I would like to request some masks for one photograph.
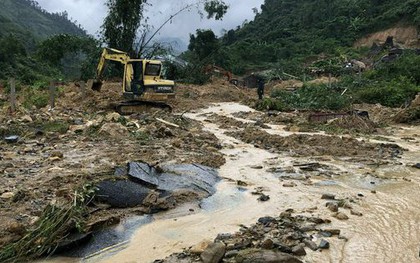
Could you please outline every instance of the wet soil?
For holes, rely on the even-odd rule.
[[[299,113],[262,113],[235,102],[210,104],[214,102],[250,100],[254,91],[241,90],[220,82],[206,87],[184,86],[178,87],[179,96],[174,103],[174,114],[161,112],[125,117],[114,115],[108,103],[118,97],[118,84],[109,84],[109,92],[101,94],[93,93],[82,99],[77,88],[69,86],[55,109],[27,110],[22,109],[11,119],[2,117],[1,124],[5,133],[16,131],[20,137],[17,143],[1,142],[1,171],[0,204],[1,208],[0,235],[3,244],[16,240],[36,221],[46,204],[71,199],[75,189],[81,185],[109,178],[114,172],[114,167],[126,165],[128,161],[143,161],[157,167],[166,165],[195,163],[217,168],[222,179],[213,195],[202,200],[203,196],[185,196],[182,202],[171,210],[140,218],[133,217],[149,212],[139,207],[120,209],[106,207],[96,208],[89,220],[89,225],[114,219],[122,224],[103,236],[111,240],[115,233],[125,233],[110,243],[102,244],[100,249],[89,249],[72,259],[58,258],[56,262],[88,260],[92,262],[149,262],[170,256],[167,262],[178,262],[199,259],[206,248],[196,250],[198,243],[222,242],[225,247],[224,257],[229,253],[228,263],[242,253],[254,253],[261,257],[261,251],[241,251],[247,249],[260,249],[291,254],[303,262],[374,262],[378,261],[411,262],[417,260],[420,234],[417,227],[420,211],[416,195],[420,186],[419,170],[413,166],[420,161],[420,139],[417,126],[392,126],[385,128],[387,133],[337,135],[288,129],[287,125],[299,123],[307,118]],[[38,125],[57,121],[68,126],[64,132]],[[340,229],[340,238],[336,235],[326,237],[321,232],[326,229]],[[302,243],[307,255],[288,252]],[[265,217],[275,218],[267,227],[258,220]],[[328,248],[313,247],[312,241],[320,247],[322,238],[329,243]],[[306,228],[312,219],[316,221],[311,232]],[[334,200],[322,199],[324,194],[334,195]],[[283,214],[287,210],[293,208],[293,214]],[[291,244],[287,236],[296,237]],[[234,244],[246,244],[243,249]],[[290,221],[285,227],[283,219]],[[287,229],[284,233],[275,229]],[[267,239],[274,241],[272,247]]]

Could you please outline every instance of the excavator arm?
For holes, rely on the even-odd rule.
[[[103,77],[102,76],[107,60],[119,62],[122,64],[127,64],[129,59],[130,59],[128,55],[125,52],[114,49],[108,48],[104,48],[97,67],[96,75],[96,79],[99,80]]]
[[[90,88],[96,91],[100,91],[102,84],[102,75],[104,71],[106,64],[107,61],[112,61],[119,62],[124,65],[126,65],[130,59],[130,57],[125,52],[118,50],[110,48],[104,48],[97,67],[95,80],[93,80]]]

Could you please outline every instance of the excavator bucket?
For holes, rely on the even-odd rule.
[[[94,79],[89,79],[91,80],[88,80],[87,84],[87,88],[90,89],[94,90],[95,91],[100,91],[102,86],[102,81]]]

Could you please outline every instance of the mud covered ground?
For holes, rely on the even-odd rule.
[[[18,98],[18,111],[12,115],[6,100],[0,118],[0,170],[2,175],[0,179],[0,246],[17,240],[36,222],[47,204],[71,200],[76,189],[86,184],[91,184],[113,174],[116,166],[125,166],[128,161],[141,161],[156,165],[167,163],[194,163],[216,168],[220,167],[225,161],[223,155],[218,151],[221,147],[218,140],[213,134],[203,131],[200,123],[184,117],[182,113],[205,106],[214,101],[238,101],[245,98],[248,91],[241,91],[221,81],[212,85],[202,87],[184,86],[177,87],[177,99],[171,102],[175,112],[154,111],[130,116],[121,116],[113,111],[113,104],[117,103],[120,96],[120,88],[118,83],[106,83],[100,93],[88,90],[84,97],[79,87],[73,84],[62,87],[54,109],[47,107],[39,109],[35,107],[23,107],[23,97]],[[110,209],[95,213],[91,218],[89,224],[131,214],[130,209],[114,211]],[[6,142],[3,138],[14,135],[19,137],[17,142]]]
[[[351,173],[345,169],[358,169],[373,182],[383,174],[375,172],[383,167],[415,167],[416,162],[401,161],[401,157],[419,146],[419,133],[401,135],[405,127],[394,125],[395,110],[378,106],[364,105],[354,106],[370,112],[370,120],[351,116],[330,121],[325,124],[313,124],[308,121],[309,112],[265,112],[236,110],[229,115],[214,107],[218,112],[199,112],[214,103],[229,102],[252,104],[256,96],[255,91],[235,87],[221,80],[217,80],[205,86],[178,85],[176,99],[170,102],[174,109],[172,113],[156,111],[128,116],[121,116],[113,111],[112,104],[118,102],[120,92],[118,83],[107,83],[99,94],[88,90],[84,96],[76,85],[63,85],[54,110],[47,107],[39,109],[20,106],[15,114],[9,114],[8,104],[4,101],[0,121],[0,134],[3,138],[13,135],[19,136],[17,141],[0,141],[0,247],[19,239],[37,222],[46,205],[72,201],[77,189],[112,177],[116,167],[124,167],[129,161],[143,161],[158,169],[168,164],[198,164],[223,170],[227,161],[237,158],[234,154],[228,153],[240,145],[261,150],[263,153],[282,157],[270,157],[271,164],[263,163],[255,165],[249,169],[275,175],[280,174],[281,188],[313,185],[320,180]],[[252,226],[243,226],[238,233],[215,238],[216,243],[223,243],[224,255],[231,250],[230,255],[225,261],[229,262],[246,253],[262,254],[256,250],[280,252],[303,258],[303,249],[317,250],[321,243],[314,244],[310,242],[313,235],[318,235],[320,242],[328,233],[328,218],[313,216],[311,211],[306,216],[292,215],[291,210],[278,216],[267,210],[258,217],[273,216]],[[147,213],[147,207],[138,207],[119,209],[98,203],[89,208],[88,227],[118,223],[121,218]],[[268,201],[265,187],[259,187],[257,181],[236,178],[223,174],[224,179],[252,192],[260,202]],[[341,217],[338,207],[348,215],[359,217],[360,212],[344,206],[346,202],[335,200],[325,210],[335,213],[332,217]],[[196,261],[212,242],[193,252],[189,249],[173,255],[170,262],[182,259]],[[199,196],[189,195],[182,201],[189,202],[196,200]],[[226,136],[235,140],[228,143],[222,140]],[[334,235],[340,230],[332,229]],[[397,176],[391,179],[404,180]],[[276,233],[275,228],[284,229]],[[246,244],[236,248],[235,244]],[[350,198],[356,201],[357,195]]]

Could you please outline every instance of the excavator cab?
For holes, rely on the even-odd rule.
[[[130,63],[132,67],[133,71],[133,75],[130,86],[126,85],[124,91],[127,92],[131,92],[135,95],[137,96],[144,92],[144,88],[143,67],[143,63],[140,61],[133,61],[135,62]]]

